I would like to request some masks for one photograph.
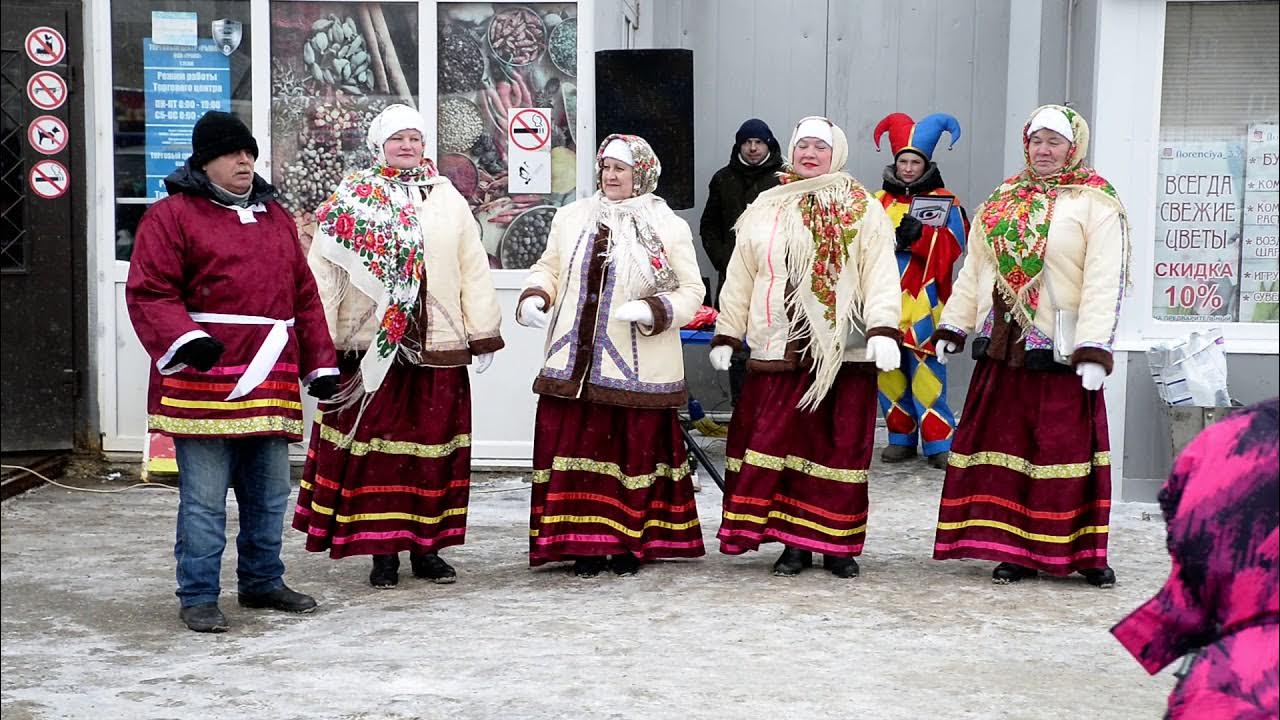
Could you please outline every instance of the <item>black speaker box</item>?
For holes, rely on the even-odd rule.
[[[693,51],[684,49],[647,49],[643,50],[605,50],[596,52],[596,148],[602,139],[612,133],[638,134],[650,143],[662,166],[662,171],[656,193],[674,209],[689,209],[694,203]]]

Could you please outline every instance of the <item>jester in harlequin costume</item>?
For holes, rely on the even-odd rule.
[[[916,456],[919,441],[930,465],[944,470],[955,427],[954,415],[947,405],[945,366],[939,363],[930,339],[951,291],[953,264],[963,255],[969,222],[957,198],[947,191],[932,154],[944,130],[950,134],[952,147],[961,135],[957,119],[944,113],[931,114],[917,122],[904,113],[892,113],[879,122],[872,133],[878,152],[882,135],[887,131],[895,161],[884,168],[883,189],[876,194],[896,228],[896,257],[901,280],[903,353],[900,369],[878,374],[879,399],[889,433],[889,444],[880,457],[887,462],[899,462]],[[951,198],[950,208],[918,211],[923,220],[909,213],[912,199],[918,195]]]

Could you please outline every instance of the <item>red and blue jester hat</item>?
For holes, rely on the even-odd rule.
[[[872,135],[878,152],[882,135],[887,131],[889,135],[890,144],[895,160],[902,152],[913,152],[924,158],[926,162],[932,161],[932,155],[944,130],[952,136],[948,150],[960,139],[961,129],[957,119],[947,113],[936,113],[928,115],[917,122],[905,113],[895,112],[884,117],[876,126]]]

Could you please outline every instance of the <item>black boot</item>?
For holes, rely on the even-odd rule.
[[[228,622],[216,603],[206,603],[197,605],[180,608],[180,618],[189,629],[196,632],[213,633],[225,632],[229,627]]]
[[[631,576],[637,574],[641,563],[635,556],[629,553],[612,555],[609,560],[609,566],[613,573],[619,576]]]
[[[242,607],[251,608],[266,608],[280,610],[293,613],[311,613],[317,608],[317,603],[313,597],[293,590],[282,584],[279,588],[265,593],[246,593],[242,592],[238,594],[238,602]]]
[[[802,570],[812,566],[812,551],[787,547],[783,552],[773,566],[773,575],[781,577],[792,577],[799,574]]]
[[[945,451],[927,456],[927,463],[932,467],[938,469],[946,470],[948,466],[949,452]]]
[[[374,588],[387,589],[395,587],[398,583],[398,575],[399,561],[398,554],[374,554],[372,558],[373,567],[369,577],[369,582]]]
[[[890,444],[881,452],[881,460],[887,463],[895,463],[902,462],[917,456],[917,449],[913,446],[908,446],[896,445]]]
[[[829,570],[835,577],[846,579],[855,578],[859,576],[860,570],[856,559],[852,557],[844,558],[824,555],[823,565],[825,569]]]
[[[413,575],[418,578],[427,579],[437,584],[453,584],[456,580],[456,571],[435,552],[418,554],[414,553],[410,554]]]
[[[994,584],[1012,584],[1024,579],[1037,577],[1038,572],[1033,569],[1006,562],[1002,562],[995,567],[992,574],[992,579]]]
[[[1109,567],[1097,568],[1081,570],[1079,572],[1086,580],[1089,584],[1099,588],[1106,589],[1113,587],[1116,583],[1116,577],[1114,571]]]
[[[576,560],[573,567],[573,572],[577,577],[584,578],[593,578],[598,576],[608,565],[608,558],[603,556],[594,556],[590,557],[581,557]]]

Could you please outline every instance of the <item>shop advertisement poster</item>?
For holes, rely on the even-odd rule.
[[[1250,124],[1246,137],[1246,166],[1240,274],[1240,297],[1239,322],[1280,322],[1280,124]]]
[[[212,110],[231,112],[230,58],[223,54],[217,42],[209,38],[201,39],[196,48],[188,48],[158,45],[144,37],[144,106],[146,113],[146,154],[147,196],[157,198],[167,196],[163,181],[166,176],[184,163],[191,152],[191,135],[196,121],[206,112]]]
[[[1240,142],[1187,142],[1162,145],[1159,163],[1159,193],[1154,252],[1153,315],[1156,320],[1227,322],[1234,321],[1239,298],[1239,276],[1244,187],[1244,144]]]

